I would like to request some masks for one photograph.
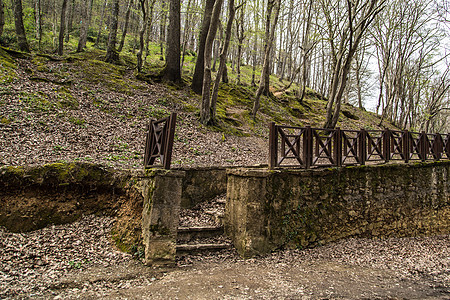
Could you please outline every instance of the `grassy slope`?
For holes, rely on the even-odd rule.
[[[205,157],[216,151],[204,145],[209,140],[217,141],[217,135],[224,144],[224,156],[229,152],[236,152],[235,156],[239,155],[236,136],[259,137],[264,144],[268,134],[267,122],[274,121],[280,124],[320,126],[324,121],[326,101],[320,100],[314,92],[310,91],[302,106],[298,103],[294,95],[298,87],[294,85],[288,90],[281,92],[285,84],[273,76],[271,80],[272,90],[276,96],[272,99],[262,97],[261,108],[256,121],[251,120],[250,113],[256,88],[250,86],[252,70],[250,66],[242,66],[241,85],[235,85],[236,75],[229,66],[229,83],[221,85],[218,102],[219,123],[216,127],[203,128],[197,121],[201,97],[190,92],[188,85],[192,75],[195,56],[186,56],[183,70],[184,86],[170,86],[153,82],[151,77],[142,76],[146,81],[137,79],[134,68],[135,58],[131,53],[121,53],[121,65],[111,65],[102,61],[105,51],[91,48],[82,54],[70,53],[55,61],[52,57],[34,54],[24,59],[15,58],[4,50],[0,50],[0,128],[5,136],[9,134],[6,130],[29,126],[32,133],[41,132],[37,139],[63,131],[71,132],[74,139],[57,144],[53,141],[63,139],[54,137],[45,148],[47,157],[42,162],[74,158],[67,152],[85,150],[74,146],[81,144],[77,135],[96,136],[97,132],[107,132],[108,137],[97,136],[104,143],[96,148],[105,161],[114,161],[113,165],[137,166],[142,156],[142,141],[138,142],[149,118],[160,118],[172,111],[180,112],[179,126],[180,130],[176,138],[176,163],[182,165],[211,163]],[[375,114],[361,111],[349,105],[343,105],[338,126],[349,129],[378,129],[380,120]],[[153,44],[143,73],[149,74],[156,73],[164,64],[159,58],[157,46]],[[225,160],[230,164],[247,164],[232,156]],[[117,129],[104,128],[108,122]],[[27,148],[19,148],[18,152],[26,152]],[[11,146],[5,143],[0,146],[6,147]],[[86,155],[81,155],[82,159],[86,160]],[[52,127],[59,128],[52,132]],[[117,128],[124,128],[121,133]],[[2,164],[12,163],[8,160]],[[389,127],[389,123],[382,126]]]

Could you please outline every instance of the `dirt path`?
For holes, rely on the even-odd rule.
[[[53,289],[56,297],[63,299],[72,298],[141,299],[450,299],[450,292],[448,281],[446,286],[427,276],[404,277],[400,272],[369,267],[363,267],[323,260],[290,262],[285,260],[259,259],[259,260],[224,262],[201,262],[179,269],[155,270],[135,264],[105,270],[96,268],[89,269],[77,275],[65,277],[58,289]],[[108,282],[108,288],[104,287],[96,290],[95,284],[103,284]]]
[[[450,299],[450,235],[418,238],[362,239],[348,239],[312,249],[278,251],[269,256],[245,260],[241,259],[233,249],[214,254],[182,257],[177,261],[177,267],[165,269],[146,267],[129,255],[117,251],[110,242],[110,232],[113,218],[89,216],[71,224],[53,226],[27,233],[11,233],[2,229],[0,234],[0,299],[26,299],[30,298],[45,299]]]

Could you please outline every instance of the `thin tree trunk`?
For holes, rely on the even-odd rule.
[[[35,5],[35,16],[36,36],[35,34],[37,41],[38,39],[39,50],[41,47],[41,35],[42,31],[41,20],[41,4],[40,0],[36,0]]]
[[[121,40],[117,51],[120,53],[122,51],[124,44],[125,39],[127,32],[131,10],[131,8],[133,4],[133,0],[129,0],[126,13],[125,20],[124,28],[123,28]],[[144,7],[143,12],[145,9]],[[145,31],[145,26],[144,29]]]
[[[82,4],[80,10],[81,8],[81,20],[80,33],[79,40],[76,52],[82,52],[84,49],[86,45],[87,37],[87,33],[88,27],[87,29],[88,17],[88,8],[87,1],[89,0],[82,0],[81,2]]]
[[[222,75],[221,77],[222,83],[228,83],[229,81],[228,75],[228,71],[227,64],[226,66],[227,60],[225,56],[225,61],[224,63]],[[219,66],[220,68],[220,65]]]
[[[273,19],[270,27],[270,31],[267,35],[263,68],[260,80],[259,87],[256,93],[252,113],[253,119],[256,119],[256,114],[259,109],[260,103],[260,98],[265,88],[266,84],[266,77],[268,77],[269,69],[270,56],[271,52],[275,34],[275,29],[277,22],[281,4],[281,0],[274,0],[271,5],[273,5]],[[268,7],[268,14],[272,11],[272,7]],[[272,16],[268,16],[268,18],[272,18]]]
[[[221,42],[223,38],[223,30],[221,22],[219,21],[218,29],[219,33],[219,38],[217,39],[215,39],[213,46],[213,59],[212,72],[216,72],[216,65],[218,58],[221,46]]]
[[[161,4],[162,14],[160,22],[160,54],[161,52],[160,60],[164,60],[164,44],[166,40],[166,24],[167,20],[166,5],[166,0],[162,0]]]
[[[209,123],[211,118],[210,111],[210,95],[211,73],[211,68],[212,50],[213,44],[216,34],[219,22],[221,9],[222,8],[223,0],[216,0],[212,14],[211,21],[207,37],[205,44],[204,59],[204,75],[202,93],[202,101],[200,118],[200,122],[205,125]]]
[[[180,83],[181,81],[180,56],[181,48],[180,42],[181,28],[181,21],[180,17],[181,9],[181,4],[180,0],[170,0],[169,24],[167,41],[166,54],[166,62],[165,67],[163,73],[163,79],[175,83]]]
[[[182,54],[181,65],[180,67],[182,70],[185,57],[187,44],[188,38],[188,32],[190,25],[190,12],[191,0],[188,0],[188,5],[187,3],[185,22],[183,34],[183,43],[182,50],[183,52]]]
[[[147,58],[149,54],[149,47],[150,35],[152,31],[153,15],[154,5],[156,1],[157,0],[151,0],[151,3],[149,9],[148,8],[149,13],[147,27],[147,32],[145,44],[145,58]],[[148,1],[147,2],[148,4]]]
[[[114,0],[113,5],[113,9],[111,17],[110,30],[108,41],[107,51],[105,59],[105,61],[111,63],[115,63],[119,61],[119,54],[116,49],[117,37],[118,24],[119,6],[119,0]]]
[[[305,96],[306,89],[307,73],[307,62],[309,59],[309,54],[312,48],[311,49],[309,43],[309,39],[311,24],[311,16],[312,4],[313,0],[310,0],[309,3],[307,16],[306,21],[306,25],[304,34],[303,39],[302,51],[303,51],[302,71],[301,76],[301,84],[300,88],[301,88],[299,103],[302,104]]]
[[[346,86],[350,70],[351,62],[364,33],[376,14],[380,11],[376,6],[378,0],[370,0],[357,26],[352,23],[355,21],[352,16],[357,8],[349,0],[347,3],[348,7],[347,9],[349,20],[340,43],[339,49],[335,52],[332,83],[330,87],[330,96],[328,100],[326,120],[324,126],[326,128],[335,128],[339,117],[342,97]],[[332,48],[335,44],[331,44]]]
[[[3,28],[5,23],[4,15],[3,0],[0,0],[0,37],[1,37],[3,32]]]
[[[99,45],[99,41],[100,41],[104,18],[106,9],[108,2],[108,0],[105,0],[102,9],[101,17],[100,21],[99,28],[97,35],[96,41],[94,47],[98,47]]]
[[[14,0],[13,4],[14,4],[15,29],[18,42],[19,49],[22,51],[26,52],[30,52],[30,49],[27,41],[26,34],[23,22],[22,0]]]
[[[67,3],[67,0],[63,0],[61,12],[60,27],[59,37],[58,42],[59,42],[58,47],[58,51],[57,49],[58,55],[63,55],[64,43],[65,24],[65,19]]]
[[[213,8],[216,0],[206,0],[203,18],[201,31],[199,39],[199,44],[197,54],[197,58],[191,86],[191,88],[195,93],[200,94],[202,93],[205,63],[204,56],[205,49],[205,45],[209,30]]]
[[[216,112],[218,93],[220,81],[223,74],[226,69],[226,59],[231,37],[232,29],[235,13],[234,0],[229,0],[229,13],[226,30],[225,35],[225,39],[220,56],[219,68],[214,82],[213,91],[211,99],[210,118],[211,118],[209,123],[214,123],[216,119]]]
[[[70,3],[70,8],[68,9],[69,11],[67,25],[65,40],[66,43],[69,42],[70,38],[70,33],[72,32],[73,22],[73,17],[75,9],[75,0],[72,0]]]
[[[257,34],[255,34],[254,39],[253,55],[252,64],[253,62],[252,69],[252,75],[251,86],[256,87],[256,80],[255,82],[256,73],[257,57],[258,41]]]
[[[140,3],[143,16],[142,17],[142,23],[141,28],[139,34],[139,50],[137,54],[137,66],[138,72],[141,72],[142,66],[143,65],[142,60],[142,56],[144,49],[144,35],[146,28],[146,17],[147,19],[145,3],[148,1],[144,0],[139,0]]]
[[[260,85],[263,84],[261,93],[267,96],[269,95],[270,75],[270,64],[271,60],[270,58],[272,47],[273,41],[275,37],[275,29],[274,32],[274,38],[273,36],[270,46],[269,43],[269,37],[271,32],[271,28],[272,12],[274,8],[274,4],[276,0],[269,0],[267,10],[265,30],[265,40],[264,51],[269,50],[267,57],[268,58],[267,62],[264,60],[263,64],[263,68],[262,75],[260,79]],[[264,52],[264,59],[266,58],[266,52]],[[258,105],[259,107],[259,97],[255,97],[258,98]]]
[[[239,13],[239,19],[237,20],[236,29],[238,43],[237,48],[237,75],[236,82],[239,86],[241,83],[241,70],[240,65],[241,67],[242,46],[243,43],[245,38],[244,31],[244,7],[242,7]]]

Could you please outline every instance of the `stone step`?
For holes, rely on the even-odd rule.
[[[227,243],[217,243],[215,244],[180,244],[176,246],[176,251],[177,255],[186,254],[205,252],[217,251],[225,249],[229,249],[232,247],[231,244]]]
[[[225,205],[226,203],[226,198],[219,198],[221,199],[217,199],[216,202],[217,203]]]
[[[178,230],[177,240],[180,241],[189,241],[197,239],[207,238],[211,238],[219,236],[223,234],[224,232],[224,228],[222,227],[208,226],[199,226],[197,227],[179,227]]]

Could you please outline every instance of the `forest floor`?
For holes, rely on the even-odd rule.
[[[450,235],[421,238],[359,239],[353,238],[310,249],[278,251],[268,256],[244,260],[239,257],[233,249],[209,255],[192,255],[179,258],[175,268],[153,268],[145,266],[138,260],[113,248],[109,232],[114,219],[108,217],[87,216],[74,223],[54,226],[27,233],[11,233],[0,229],[0,299],[29,298],[60,299],[450,299]]]
[[[292,90],[275,93],[279,96],[272,98],[263,97],[257,120],[253,121],[250,115],[254,87],[247,85],[223,84],[218,99],[218,122],[216,126],[206,127],[201,125],[198,120],[201,97],[192,93],[187,84],[172,86],[154,82],[151,77],[138,76],[123,55],[123,65],[113,65],[102,62],[104,52],[94,49],[81,53],[58,57],[36,54],[16,59],[0,48],[0,166],[37,165],[54,162],[83,161],[121,168],[142,168],[146,126],[151,118],[162,118],[173,112],[178,112],[172,163],[172,167],[209,166],[247,166],[267,163],[268,151],[268,123],[273,120],[280,124],[320,126],[324,120],[326,102],[312,91],[301,106],[296,100]],[[380,126],[380,118],[373,113],[362,111],[349,105],[344,105],[338,126],[349,129],[381,129],[392,125],[384,123]],[[274,79],[280,89],[283,84]]]

